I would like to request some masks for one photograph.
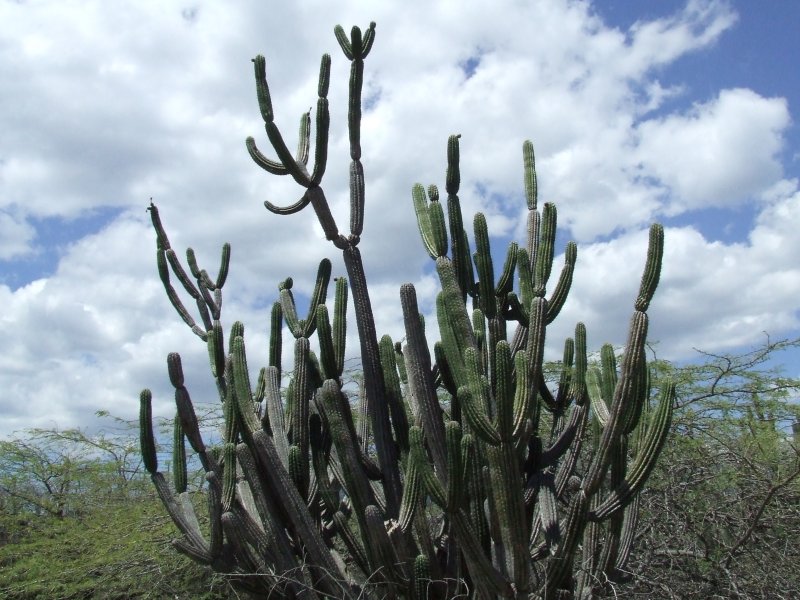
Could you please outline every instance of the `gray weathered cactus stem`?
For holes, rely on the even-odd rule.
[[[159,471],[148,389],[141,394],[141,438],[144,463],[181,536],[174,544],[179,551],[228,575],[240,589],[275,598],[447,598],[462,594],[475,598],[592,598],[604,582],[619,581],[631,551],[637,512],[636,498],[650,474],[669,430],[675,386],[667,383],[653,408],[645,349],[649,305],[659,281],[664,229],[653,224],[645,268],[620,368],[610,346],[603,347],[600,367],[587,363],[586,327],[579,323],[565,346],[559,383],[551,390],[543,370],[546,329],[564,306],[572,281],[578,250],[569,242],[560,276],[547,295],[555,253],[556,209],[551,203],[539,209],[533,145],[523,144],[524,186],[529,216],[526,244],[510,243],[500,276],[496,278],[486,219],[481,213],[473,218],[475,252],[472,256],[460,208],[459,135],[447,140],[446,209],[435,186],[414,185],[411,196],[424,246],[442,283],[436,306],[441,341],[430,347],[413,285],[403,284],[399,296],[406,334],[404,347],[385,336],[379,342],[359,248],[365,217],[365,179],[361,156],[361,95],[364,65],[376,35],[374,22],[365,32],[354,26],[349,36],[337,25],[335,36],[350,64],[348,123],[350,150],[350,232],[340,233],[322,188],[328,153],[330,55],[321,59],[312,168],[310,113],[302,114],[297,152],[291,154],[275,121],[263,56],[254,59],[257,98],[266,133],[277,159],[268,158],[249,137],[246,146],[255,163],[272,175],[290,175],[304,190],[300,200],[284,208],[266,201],[269,212],[288,216],[311,205],[328,239],[342,251],[348,279],[337,278],[332,312],[326,303],[332,263],[322,260],[306,318],[298,316],[291,277],[280,283],[270,322],[269,361],[252,387],[242,323],[234,323],[226,344],[221,322],[222,292],[230,262],[230,246],[224,245],[219,273],[213,280],[187,251],[188,274],[173,251],[155,205],[149,206],[157,238],[157,267],[168,297],[183,320],[206,343],[225,418],[222,449],[206,450],[178,356],[170,353],[167,363],[177,405],[173,443],[174,492]],[[356,417],[343,384],[348,293],[352,292],[363,368],[363,396]],[[204,533],[186,493],[186,439],[206,471],[209,525]],[[283,321],[294,338],[294,363],[286,392],[280,390]],[[171,272],[198,307],[199,321],[192,317],[171,282]],[[320,356],[310,348],[316,334]]]

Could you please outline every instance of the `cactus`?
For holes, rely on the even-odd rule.
[[[523,180],[528,213],[528,240],[510,244],[497,278],[486,220],[480,212],[473,218],[475,253],[471,254],[460,206],[459,135],[447,139],[446,206],[441,205],[437,186],[413,185],[411,196],[423,244],[442,283],[435,307],[442,340],[430,346],[413,284],[402,285],[400,296],[406,345],[378,338],[359,247],[365,219],[365,174],[361,159],[361,93],[365,61],[375,39],[375,23],[365,30],[335,28],[335,37],[350,65],[348,124],[350,148],[350,231],[340,233],[322,187],[328,152],[330,55],[321,59],[312,168],[310,112],[301,116],[298,149],[293,156],[275,122],[263,56],[254,59],[256,93],[268,140],[278,158],[268,158],[249,137],[246,148],[256,164],[271,174],[290,175],[304,191],[299,201],[284,208],[265,201],[267,210],[281,216],[312,207],[328,240],[343,253],[348,278],[337,277],[332,308],[326,303],[332,263],[322,260],[306,318],[298,317],[290,278],[280,282],[270,318],[269,361],[252,387],[243,324],[234,322],[226,345],[221,319],[223,290],[232,252],[226,243],[215,279],[198,266],[193,250],[187,250],[188,273],[171,247],[155,204],[149,208],[156,234],[158,271],[169,299],[181,318],[206,344],[225,419],[222,448],[207,452],[184,378],[179,354],[172,353],[166,361],[178,408],[174,432],[174,492],[158,469],[148,389],[141,394],[141,437],[144,462],[169,513],[182,535],[173,543],[178,550],[228,576],[241,590],[274,598],[445,598],[454,597],[593,598],[606,582],[620,581],[634,541],[638,495],[652,470],[669,429],[675,386],[667,382],[657,402],[652,401],[645,350],[649,305],[659,281],[664,229],[653,224],[641,286],[635,302],[627,344],[619,368],[611,346],[604,346],[599,365],[587,361],[587,330],[580,322],[566,343],[557,386],[546,382],[543,366],[546,330],[562,308],[571,286],[578,249],[570,241],[558,281],[551,287],[558,213],[551,203],[539,208],[533,144],[523,144]],[[361,402],[355,412],[343,381],[348,293],[355,307],[363,380]],[[206,472],[209,525],[205,535],[187,495],[184,440],[188,440]],[[283,322],[294,338],[294,363],[287,392],[280,392]],[[171,282],[173,276],[196,304],[199,318],[193,317]],[[316,334],[319,357],[310,348]]]

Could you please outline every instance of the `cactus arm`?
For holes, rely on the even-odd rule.
[[[563,586],[571,571],[574,553],[586,523],[586,514],[588,507],[588,500],[584,492],[580,489],[571,499],[564,525],[562,529],[562,540],[556,553],[547,565],[547,576],[540,594],[547,599],[557,597],[558,591]]]
[[[597,575],[598,556],[600,548],[601,538],[601,526],[595,522],[588,522],[584,530],[582,541],[582,547],[580,561],[580,569],[577,573],[575,591],[574,597],[579,600],[590,600],[593,598],[594,586],[598,580],[594,579]],[[591,508],[596,508],[598,500],[596,495],[590,501]]]
[[[358,239],[363,231],[365,198],[365,187],[364,172],[362,164],[359,160],[352,160],[350,167],[350,226],[351,238]]]
[[[577,256],[577,247],[574,242],[568,242],[565,252],[565,263],[556,286],[548,303],[547,324],[553,322],[560,312],[567,298],[572,282]]]
[[[164,255],[173,272],[183,286],[186,292],[195,300],[201,298],[201,294],[193,282],[189,278],[178,258],[173,248],[171,248],[164,251]]]
[[[503,304],[507,295],[512,292],[514,275],[516,267],[519,248],[517,242],[511,242],[508,248],[502,272],[500,277],[497,283],[495,293],[499,301]]]
[[[602,374],[598,368],[592,366],[587,373],[587,389],[592,407],[593,413],[600,423],[602,427],[606,426],[609,420],[610,416],[607,406],[603,398],[601,385],[602,379]]]
[[[445,430],[431,374],[431,364],[427,341],[420,321],[415,289],[412,284],[404,284],[401,288],[401,301],[406,333],[407,343],[405,355],[407,372],[412,395],[416,399],[422,419],[423,427],[437,472],[446,473]]]
[[[303,324],[299,319],[297,315],[294,298],[290,287],[282,287],[280,290],[280,298],[283,315],[291,333],[297,338],[302,336],[303,328]]]
[[[538,194],[537,177],[535,167],[535,159],[534,146],[530,140],[526,140],[523,144],[524,185],[524,189],[528,208],[529,211],[535,211],[537,207]]]
[[[332,514],[336,511],[338,504],[338,500],[328,474],[328,467],[324,439],[322,419],[318,414],[311,414],[309,424],[309,436],[312,455],[312,466],[318,487],[319,495],[323,502],[326,510]]]
[[[320,365],[322,369],[323,377],[326,379],[339,377],[341,373],[337,372],[337,363],[334,348],[332,332],[329,316],[327,308],[323,303],[316,307],[316,321],[317,337],[320,347]]]
[[[439,292],[436,299],[437,317],[441,339],[441,347],[440,354],[444,355],[446,366],[451,380],[451,384],[454,390],[449,390],[454,396],[459,386],[467,384],[467,379],[461,344],[453,328],[451,316],[447,309],[443,292]],[[440,364],[440,371],[444,375],[443,368]]]
[[[248,444],[253,450],[259,469],[265,476],[266,483],[271,489],[282,490],[282,499],[286,514],[293,529],[301,539],[309,557],[309,565],[317,576],[321,590],[335,595],[338,590],[337,581],[346,580],[345,574],[340,571],[338,566],[333,560],[312,519],[303,500],[292,483],[287,470],[279,458],[272,442],[267,433],[260,429],[251,435]]]
[[[429,208],[431,226],[435,248],[436,257],[446,256],[448,248],[448,239],[444,211],[441,204],[438,200],[438,190],[435,185],[430,185],[428,191],[431,201]]]
[[[152,410],[151,406],[152,394],[149,389],[144,389],[140,395],[140,412],[139,416],[140,428],[140,446],[144,465],[149,474],[154,475],[158,470],[158,461],[152,425]]]
[[[647,309],[659,282],[663,255],[664,234],[663,227],[659,224],[653,224],[649,231],[649,242],[645,268],[642,277],[639,294],[635,303],[635,310],[645,312]]]
[[[325,52],[322,57],[320,63],[320,70],[318,86],[318,95],[316,125],[315,162],[311,178],[314,184],[319,185],[326,169],[330,118],[327,98],[330,80],[331,56]]]
[[[224,335],[221,324],[217,320],[212,327],[212,329],[209,333],[207,341],[207,346],[212,375],[221,383],[224,375],[225,361]]]
[[[430,597],[429,592],[429,588],[432,584],[431,579],[430,562],[427,556],[421,554],[415,558],[413,568],[413,600],[426,600]]]
[[[558,520],[557,503],[557,497],[555,485],[555,480],[552,473],[548,471],[544,471],[537,474],[535,486],[536,492],[536,503],[541,529],[544,535],[546,546],[553,555],[556,551],[561,541],[561,528]]]
[[[324,304],[327,296],[327,290],[330,279],[332,266],[330,260],[324,258],[319,265],[314,289],[311,295],[309,303],[309,312],[307,318],[301,322],[301,330],[304,338],[310,338],[316,328],[316,320],[315,315],[317,306]]]
[[[624,480],[601,504],[598,508],[590,513],[590,519],[595,520],[604,520],[626,506],[637,494],[651,473],[668,434],[671,421],[675,392],[675,385],[672,381],[663,388],[658,408],[653,414],[644,439],[642,449],[631,466]]]
[[[351,31],[352,47],[354,56],[351,62],[348,101],[348,127],[350,146],[350,155],[353,161],[361,160],[360,128],[362,112],[361,107],[361,98],[363,79],[363,59],[361,55],[360,40],[361,35],[358,27],[354,26]]]
[[[298,201],[286,207],[280,207],[268,201],[264,201],[265,208],[274,214],[287,216],[298,213],[311,203],[311,199],[308,194],[304,194]]]
[[[308,338],[302,337],[295,341],[294,360],[294,398],[292,402],[292,444],[297,446],[298,458],[297,471],[300,478],[300,494],[307,499],[309,482],[308,477],[308,426],[309,404],[313,391],[310,381],[309,347]]]
[[[415,184],[412,189],[412,198],[418,225],[423,244],[430,257],[435,260],[438,255],[437,246],[434,238],[430,215],[430,210],[425,195],[424,185],[419,184]]]
[[[422,429],[416,426],[412,426],[409,431],[409,442],[410,446],[409,459],[413,465],[411,468],[415,471],[427,493],[436,504],[443,508],[447,507],[447,496],[445,488],[442,483],[437,477],[428,461],[424,448],[423,435]]]
[[[521,492],[521,474],[519,469],[517,455],[514,444],[510,441],[503,441],[496,447],[490,446],[486,447],[491,483],[491,489],[494,500],[493,504],[498,513],[498,521],[501,541],[505,552],[505,571],[514,582],[519,593],[527,590],[530,575],[528,567],[527,536],[528,529],[525,524],[524,503]],[[510,423],[506,429],[510,430]]]
[[[617,556],[614,568],[619,571],[624,570],[630,557],[635,539],[635,532],[638,521],[640,496],[637,494],[629,503],[624,512],[624,517]]]
[[[295,161],[304,165],[307,165],[310,148],[310,128],[311,126],[310,111],[302,114],[300,123],[298,141],[298,147],[295,156]]]
[[[459,348],[459,353],[463,354],[464,349],[470,347],[477,350],[477,345],[472,328],[461,293],[452,262],[443,256],[436,260],[436,267],[441,283],[444,308],[446,309],[455,338]],[[444,326],[440,322],[440,327]]]
[[[372,428],[380,469],[384,476],[384,486],[386,497],[388,518],[396,518],[399,512],[402,489],[399,470],[397,449],[391,434],[391,427],[388,411],[383,397],[385,387],[380,361],[380,355],[373,315],[360,253],[357,247],[349,246],[343,252],[345,264],[351,284],[355,308],[357,327],[361,344],[361,354],[366,395],[372,421]]]
[[[635,399],[636,385],[636,371],[641,368],[643,363],[648,320],[646,312],[635,311],[631,321],[625,355],[623,360],[621,376],[616,387],[608,425],[603,430],[599,446],[590,466],[584,486],[588,494],[592,494],[598,489],[609,464],[610,453],[615,442],[621,434],[625,425],[623,414],[629,404]]]
[[[271,310],[270,319],[269,356],[268,361],[268,365],[276,368],[280,374],[281,368],[282,340],[282,327],[283,317],[282,306],[280,302],[274,302]]]
[[[536,390],[538,389],[544,400],[548,400],[549,391],[544,383],[542,368],[546,331],[545,317],[547,310],[547,302],[544,298],[538,297],[533,299],[530,305],[528,336],[526,347],[524,352],[526,376],[528,383],[526,394],[529,396],[520,403],[520,411],[515,417],[515,430],[520,430],[526,419],[532,416],[530,410],[536,406]]]
[[[246,573],[253,573],[267,578],[274,587],[278,583],[268,573],[262,556],[254,551],[253,547],[260,545],[253,533],[248,529],[239,516],[232,511],[225,511],[221,518],[223,529],[234,551],[239,569]]]
[[[486,411],[489,393],[488,382],[481,372],[476,351],[468,347],[464,355],[467,370],[468,386],[462,386],[458,391],[458,400],[468,423],[485,442],[494,445],[500,444],[501,439],[499,433],[487,416]]]
[[[447,450],[447,473],[448,477],[446,511],[451,512],[461,509],[465,499],[464,488],[464,478],[463,459],[461,449],[461,427],[459,423],[455,421],[448,421],[445,427]]]
[[[347,327],[346,315],[347,311],[348,291],[347,278],[338,277],[335,281],[334,312],[332,336],[334,353],[338,375],[340,377],[344,371],[344,367]]]
[[[389,336],[383,336],[379,342],[379,346],[384,377],[387,402],[389,406],[393,428],[395,433],[395,438],[403,454],[408,451],[408,431],[409,425],[402,394],[397,368],[393,342]]]
[[[364,514],[367,506],[376,503],[373,494],[363,470],[359,457],[358,446],[352,429],[348,424],[348,411],[342,404],[347,401],[343,398],[337,382],[333,380],[325,380],[319,395],[331,433],[331,437],[339,457],[343,479],[342,483],[346,488],[362,530],[365,531]]]
[[[580,411],[583,416],[578,422],[578,426],[573,438],[573,442],[569,449],[569,453],[561,461],[556,472],[556,495],[559,499],[563,497],[567,484],[574,471],[581,452],[585,430],[588,422],[588,411],[586,405],[580,407]]]
[[[161,472],[155,472],[151,476],[159,497],[173,521],[185,537],[186,542],[202,555],[206,564],[210,564],[211,558],[210,547],[200,531],[199,525],[190,504],[180,503],[175,498]]]
[[[237,470],[236,465],[236,445],[231,442],[224,443],[223,456],[223,468],[222,501],[223,511],[226,512],[232,510],[236,497]]]
[[[186,457],[183,431],[180,422],[179,414],[175,416],[173,428],[173,460],[172,462],[174,487],[177,493],[185,492],[187,488],[187,474]]]
[[[402,532],[406,532],[412,523],[415,515],[420,506],[423,496],[423,484],[418,471],[417,458],[412,459],[409,454],[406,464],[405,482],[398,520],[398,526]]]
[[[481,213],[477,213],[474,218],[474,229],[476,249],[474,260],[478,275],[479,305],[487,319],[491,319],[496,315],[497,309],[494,284],[494,272],[488,235],[488,230],[485,216]]]
[[[223,534],[221,520],[222,511],[221,498],[221,491],[219,481],[215,473],[207,472],[205,478],[208,484],[207,493],[207,502],[209,518],[209,553],[212,559],[217,559],[222,554],[224,537]]]
[[[280,373],[276,367],[272,366],[266,368],[265,373],[265,402],[266,414],[271,425],[273,439],[278,453],[284,465],[288,467],[288,452],[289,444],[285,427],[284,409],[280,391]]]
[[[573,399],[577,405],[584,405],[587,394],[587,386],[586,379],[588,366],[587,347],[586,330],[585,326],[581,321],[576,324],[574,341],[575,347],[574,366],[573,373],[569,388],[569,393],[564,400],[564,404],[558,407],[563,411],[569,404]]]
[[[570,419],[566,426],[562,430],[559,435],[547,449],[543,450],[539,458],[539,464],[543,467],[552,465],[563,456],[566,451],[573,443],[577,434],[581,429],[582,422],[586,419],[586,405],[581,406],[574,406],[571,412]]]
[[[246,139],[246,148],[253,161],[261,168],[271,174],[280,176],[289,174],[288,170],[279,162],[272,160],[267,157],[259,150],[253,137],[249,136]]]
[[[543,296],[545,291],[552,267],[556,230],[556,209],[554,204],[550,203],[545,203],[543,207],[541,231],[539,242],[537,249],[534,276],[534,296]]]
[[[354,58],[353,50],[349,40],[341,25],[337,25],[334,29],[334,33],[337,40],[343,52],[348,60],[353,60]]]
[[[197,336],[206,341],[206,334],[197,325],[195,321],[188,312],[180,298],[175,291],[170,281],[168,268],[165,253],[160,250],[157,253],[157,264],[160,277],[170,302],[178,313],[181,318]]]
[[[473,581],[480,581],[479,585],[487,587],[491,592],[503,597],[514,597],[514,592],[511,584],[491,563],[484,553],[477,535],[472,529],[470,522],[465,512],[461,510],[452,515],[452,524],[459,541],[469,571],[473,576]]]
[[[402,576],[397,566],[399,562],[395,549],[386,531],[380,509],[374,505],[368,505],[365,512],[365,520],[367,528],[367,535],[374,562],[371,573],[386,581],[385,591],[388,597],[396,597],[396,583]]]

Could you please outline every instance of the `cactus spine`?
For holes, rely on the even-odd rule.
[[[566,343],[557,386],[546,382],[543,366],[547,325],[557,317],[570,291],[577,255],[575,243],[567,244],[560,276],[548,294],[555,253],[556,207],[548,202],[539,207],[533,144],[523,143],[523,181],[528,213],[528,236],[524,244],[510,243],[497,278],[486,217],[479,213],[473,219],[475,250],[472,254],[460,207],[460,135],[447,140],[444,208],[436,186],[413,185],[411,196],[423,244],[442,283],[435,309],[442,340],[430,346],[412,284],[401,286],[400,301],[406,334],[404,347],[387,336],[378,341],[359,245],[365,221],[365,174],[361,159],[361,94],[365,61],[375,40],[375,23],[365,30],[335,28],[335,37],[350,66],[348,113],[350,205],[349,234],[340,233],[322,188],[328,154],[330,55],[321,57],[313,150],[311,113],[301,115],[297,151],[291,154],[275,121],[263,56],[253,59],[259,109],[276,159],[267,157],[249,137],[245,146],[256,164],[272,175],[289,175],[304,190],[298,202],[284,207],[264,202],[270,213],[289,216],[311,205],[328,240],[342,252],[348,276],[336,278],[333,306],[326,304],[332,263],[321,261],[306,318],[298,316],[291,277],[281,282],[271,311],[268,362],[252,387],[243,324],[234,322],[226,345],[221,319],[222,291],[230,266],[231,246],[223,245],[218,273],[213,279],[187,250],[188,273],[171,247],[155,204],[150,210],[157,241],[157,267],[167,295],[180,317],[206,344],[225,419],[222,452],[207,453],[177,353],[168,355],[167,365],[177,407],[174,435],[174,492],[158,470],[149,390],[141,394],[141,438],[144,461],[163,503],[183,536],[174,542],[179,551],[226,574],[243,590],[279,598],[444,598],[466,593],[469,597],[592,598],[602,581],[616,581],[630,554],[636,520],[636,498],[650,474],[669,430],[675,385],[667,384],[653,410],[645,351],[649,305],[659,281],[664,229],[654,224],[625,350],[619,369],[610,345],[603,348],[599,367],[587,363],[587,330],[580,322]],[[352,292],[363,372],[363,393],[356,419],[343,379],[346,335],[346,306]],[[204,535],[187,495],[184,440],[188,440],[206,472],[209,525]],[[280,393],[283,322],[294,339],[294,362],[287,393]],[[199,318],[193,317],[171,282],[173,276],[197,306]],[[319,357],[311,348],[316,334]]]

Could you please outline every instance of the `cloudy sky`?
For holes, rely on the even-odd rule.
[[[204,346],[179,320],[164,296],[155,268],[155,240],[145,208],[153,197],[176,249],[194,248],[202,265],[215,273],[222,243],[232,242],[233,256],[222,317],[225,324],[245,321],[252,369],[265,360],[267,313],[280,280],[292,275],[298,292],[309,291],[320,259],[329,255],[337,275],[343,273],[338,251],[326,242],[310,211],[286,218],[266,213],[263,200],[286,205],[300,196],[297,186],[261,172],[246,154],[244,139],[253,134],[264,151],[268,147],[253,88],[251,57],[264,53],[279,126],[293,140],[300,115],[315,103],[319,56],[333,54],[330,157],[324,187],[342,229],[347,223],[346,62],[334,40],[332,26],[377,23],[376,44],[367,60],[362,144],[367,184],[366,226],[361,245],[380,332],[402,337],[398,292],[401,282],[415,282],[424,306],[430,308],[437,286],[417,232],[409,193],[414,182],[444,184],[447,135],[461,133],[461,198],[467,214],[485,211],[500,262],[506,239],[523,239],[522,142],[530,138],[536,147],[541,200],[558,204],[560,232],[556,271],[567,239],[578,242],[578,262],[572,294],[559,320],[548,332],[553,356],[579,319],[587,324],[590,347],[623,342],[645,255],[647,225],[660,220],[667,230],[662,283],[650,310],[658,355],[677,360],[691,359],[694,347],[720,353],[800,333],[800,162],[798,48],[800,9],[794,3],[702,0],[641,3],[634,0],[447,2],[409,0],[401,4],[311,0],[288,3],[180,1],[1,0],[0,7],[0,333],[4,341],[0,370],[0,436],[28,427],[96,426],[95,410],[134,417],[141,387],[153,387],[157,414],[172,414],[164,357],[170,351],[181,351],[194,399],[213,401]]]

